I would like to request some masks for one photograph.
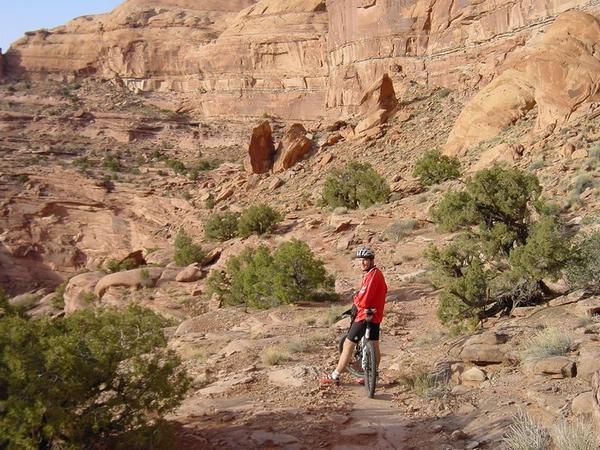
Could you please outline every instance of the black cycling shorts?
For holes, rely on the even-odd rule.
[[[378,341],[380,332],[380,324],[376,324],[362,320],[353,323],[346,337],[354,343],[358,343],[365,334],[368,327],[369,330],[369,335],[368,339],[374,341]]]

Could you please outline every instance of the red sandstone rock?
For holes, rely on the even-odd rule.
[[[507,63],[507,69],[491,83],[479,92],[461,113],[450,134],[444,152],[451,155],[462,155],[471,146],[495,136],[504,128],[522,117],[537,104],[538,110],[536,129],[541,130],[567,121],[576,109],[587,102],[600,100],[600,59],[594,49],[600,38],[600,21],[590,14],[573,10],[562,14],[541,37],[531,42],[526,48]]]
[[[306,136],[306,129],[300,124],[293,124],[285,133],[277,149],[277,153],[273,167],[273,172],[280,172],[288,169],[291,167],[312,150],[312,143]]]
[[[273,165],[275,154],[275,149],[272,134],[271,127],[268,121],[265,121],[254,129],[252,135],[248,151],[248,156],[245,161],[245,167],[248,173],[262,174],[270,171]]]

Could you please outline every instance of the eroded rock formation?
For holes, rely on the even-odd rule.
[[[362,92],[387,72],[397,86],[407,80],[462,89],[483,86],[494,78],[498,67],[516,49],[521,48],[536,31],[542,29],[560,13],[577,6],[586,7],[586,0],[529,0],[468,3],[450,1],[413,0],[401,2],[393,0],[237,0],[230,1],[128,0],[109,14],[82,17],[56,29],[31,32],[14,44],[6,56],[8,69],[15,76],[68,79],[91,76],[119,81],[133,90],[154,91],[175,91],[185,93],[191,108],[209,117],[259,116],[265,112],[291,120],[305,121],[356,113],[360,108]]]
[[[275,149],[273,141],[271,126],[268,121],[264,121],[253,130],[248,150],[248,155],[244,163],[247,172],[258,174],[269,172],[272,168],[275,155]]]
[[[307,131],[301,124],[294,124],[285,132],[281,141],[278,146],[277,153],[273,166],[273,172],[280,172],[290,168],[311,151],[312,147],[311,141],[306,137]]]
[[[490,84],[481,90],[461,113],[449,137],[445,150],[447,154],[463,154],[468,147],[495,136],[504,128],[522,117],[535,106],[539,107],[536,128],[540,130],[549,126],[564,123],[584,102],[597,101],[600,97],[600,58],[597,47],[600,37],[600,21],[593,16],[579,11],[570,11],[561,15],[546,32],[507,62],[508,68]]]

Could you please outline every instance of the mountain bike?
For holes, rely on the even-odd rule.
[[[356,345],[347,369],[349,373],[358,378],[362,378],[369,398],[373,398],[375,392],[377,380],[377,365],[375,349],[373,342],[368,339],[369,328],[367,328],[365,335]],[[354,322],[355,317],[351,309],[341,314],[341,318],[351,317],[350,328]],[[341,355],[344,343],[347,337],[347,333],[340,337],[338,344],[338,350]],[[370,322],[376,309],[367,309],[367,322]]]

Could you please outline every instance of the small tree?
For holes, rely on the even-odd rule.
[[[208,295],[214,295],[225,304],[234,305],[243,304],[249,307],[262,309],[310,298],[318,300],[320,292],[333,292],[333,279],[327,275],[323,262],[316,259],[306,243],[294,239],[279,246],[272,254],[266,246],[260,246],[256,248],[246,248],[239,256],[230,258],[226,263],[225,273],[217,271],[212,271],[207,281]]]
[[[233,238],[237,236],[238,230],[239,214],[232,212],[226,212],[221,214],[217,213],[210,216],[205,225],[205,237],[209,240],[225,241]]]
[[[180,361],[173,351],[167,350],[167,341],[161,329],[169,324],[150,310],[137,307],[131,307],[125,311],[102,309],[80,311],[62,319],[52,320],[47,318],[31,321],[13,315],[0,319],[0,402],[2,409],[0,416],[0,448],[16,449],[67,448],[90,448],[104,439],[157,426],[159,418],[172,411],[182,402],[190,382],[184,372],[179,369]]]
[[[193,242],[192,238],[182,229],[180,229],[177,234],[174,243],[175,252],[174,257],[175,263],[179,266],[186,266],[195,263],[201,263],[205,260],[206,255],[202,248]]]
[[[459,178],[461,176],[460,169],[460,163],[457,157],[443,156],[439,150],[430,150],[417,162],[413,171],[413,176],[418,179],[425,186],[429,186],[440,183],[447,180]]]
[[[567,278],[571,286],[584,289],[590,293],[596,295],[600,294],[600,231],[596,231],[581,237],[575,246],[572,258],[569,262],[566,272]]]
[[[355,209],[361,207],[365,208],[378,203],[387,203],[390,195],[390,189],[385,179],[374,170],[370,164],[351,161],[342,169],[334,170],[326,180],[323,189],[321,203],[326,206],[334,207],[344,207]]]
[[[273,231],[275,227],[282,219],[282,217],[280,213],[269,206],[264,204],[258,204],[260,205],[253,206],[243,211],[239,218],[238,227],[238,232],[240,236],[245,238],[253,234],[261,235]]]
[[[474,322],[507,308],[511,308],[522,302],[536,301],[551,293],[542,280],[547,277],[557,277],[569,257],[569,247],[560,222],[553,212],[540,198],[541,189],[536,177],[516,169],[497,166],[477,173],[473,179],[467,182],[465,191],[448,193],[431,213],[433,220],[442,230],[463,232],[451,245],[442,249],[432,246],[425,252],[434,270],[434,283],[443,289],[438,309],[438,316],[443,323],[449,326],[458,325],[467,321]]]

